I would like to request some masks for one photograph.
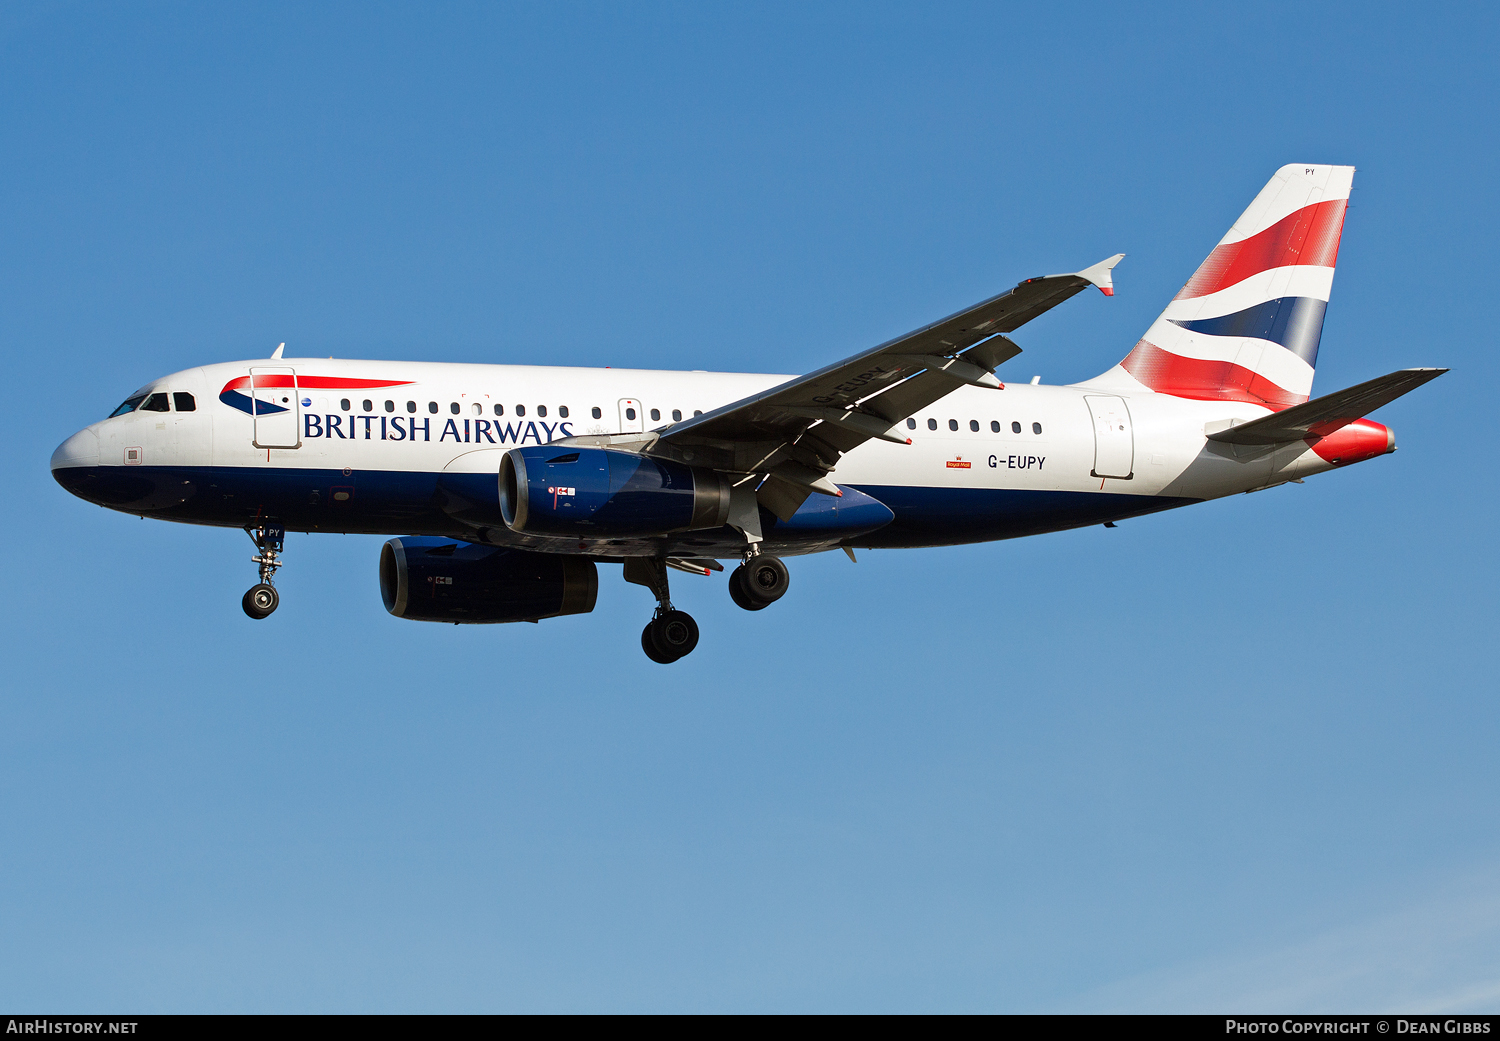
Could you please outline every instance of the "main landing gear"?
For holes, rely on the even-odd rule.
[[[728,581],[729,592],[734,603],[745,610],[756,611],[764,609],[785,595],[789,587],[790,576],[785,564],[777,557],[761,554],[748,556],[746,561],[732,572]]]
[[[281,564],[279,556],[283,549],[285,528],[263,526],[259,528],[246,527],[246,531],[256,546],[257,554],[251,561],[259,566],[260,582],[247,591],[242,600],[242,608],[251,619],[264,619],[274,612],[279,604],[279,596],[273,584],[273,576]]]
[[[659,603],[652,619],[642,631],[641,644],[646,656],[659,664],[670,664],[689,654],[698,645],[699,629],[691,615],[673,608],[670,602],[666,563],[662,560],[640,557],[627,558],[624,567],[624,576],[627,582],[648,586]]]

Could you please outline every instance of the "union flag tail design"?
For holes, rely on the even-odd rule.
[[[1101,382],[1133,381],[1157,392],[1195,399],[1244,401],[1278,410],[1309,399],[1354,167],[1293,164],[1278,171],[1129,354]]]

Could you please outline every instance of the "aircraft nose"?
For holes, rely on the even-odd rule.
[[[81,467],[94,467],[99,465],[100,453],[99,441],[96,433],[88,428],[76,433],[64,441],[52,454],[50,466],[55,476],[59,470]]]

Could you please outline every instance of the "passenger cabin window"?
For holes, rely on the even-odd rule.
[[[997,421],[991,421],[990,428],[993,433],[997,433],[1001,432],[1001,424]]]
[[[140,395],[129,398],[125,401],[112,412],[108,418],[112,418],[133,412],[145,399],[146,395]]]
[[[1038,422],[1033,422],[1032,425],[1033,434],[1038,435],[1042,434],[1042,425]]]
[[[637,414],[635,408],[626,408],[626,419],[632,421],[636,419]]]
[[[415,401],[408,400],[406,403],[406,411],[409,413],[415,413],[417,410],[417,406]]]
[[[654,408],[650,410],[650,416],[652,421],[659,421],[661,417],[661,413],[659,409]]]
[[[591,408],[591,417],[597,420],[602,418],[602,409],[596,406]]]
[[[195,399],[191,393],[183,392],[175,392],[172,394],[175,411],[180,412],[191,412],[196,410]]]
[[[343,411],[349,411],[351,408],[351,404],[350,399],[341,399],[340,406]]]
[[[682,418],[682,413],[680,409],[674,409],[671,413],[671,417],[674,422],[679,422]]]
[[[957,431],[959,427],[958,421],[955,419],[950,419],[948,424],[950,431]]]
[[[559,406],[558,410],[560,418],[566,419],[569,417],[570,413],[568,406]]]
[[[435,401],[429,401],[428,408],[429,413],[434,414],[438,413],[439,407]]]
[[[494,416],[504,416],[504,407],[500,404],[495,404],[493,407]]]
[[[927,422],[928,429],[933,431],[937,430],[938,426],[937,422],[935,418],[930,418]]]
[[[515,406],[515,414],[519,417],[524,417],[526,413],[525,406],[519,404]]]
[[[450,412],[455,415],[460,414],[460,405],[456,402],[452,402],[450,405]]]
[[[1012,432],[1016,434],[1020,434],[1022,430],[1021,423],[1013,421],[1011,425]]]
[[[384,403],[384,408],[387,413],[395,412],[395,402],[392,400],[386,400]]]
[[[366,398],[362,403],[362,408],[364,412],[368,412],[372,411],[372,401]]]
[[[155,393],[147,397],[141,407],[142,411],[165,412],[170,411],[169,399],[167,393]]]
[[[917,428],[917,421],[913,418],[909,418],[905,421],[908,428],[914,430]]]
[[[971,420],[969,424],[971,432],[978,432],[980,429],[980,423],[976,420]]]
[[[700,416],[704,413],[700,410],[695,410],[693,413],[694,416]]]
[[[543,405],[537,406],[537,413],[540,418],[545,418],[548,414],[547,406]]]

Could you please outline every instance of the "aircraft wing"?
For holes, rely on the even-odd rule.
[[[1037,277],[948,317],[839,362],[669,428],[644,450],[648,454],[740,474],[767,476],[758,493],[759,502],[786,520],[812,492],[840,495],[829,476],[841,455],[872,437],[907,444],[906,431],[893,429],[909,416],[964,385],[1001,388],[993,368],[1021,351],[1005,335],[1091,285],[1113,296],[1111,272],[1123,253],[1077,273]]]
[[[1242,445],[1269,445],[1328,435],[1448,371],[1444,368],[1418,368],[1401,370],[1283,410],[1268,416],[1207,435],[1210,440]]]

